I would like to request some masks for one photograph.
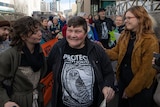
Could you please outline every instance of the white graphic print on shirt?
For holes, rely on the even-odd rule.
[[[95,80],[93,68],[91,66],[86,55],[72,55],[64,54],[63,59],[64,59],[64,63],[61,76],[62,86],[62,99],[64,104],[70,107],[86,107],[90,105],[93,101],[93,85]]]
[[[102,35],[101,39],[108,39],[108,28],[107,30],[106,22],[102,22],[104,23],[101,23],[102,29]]]

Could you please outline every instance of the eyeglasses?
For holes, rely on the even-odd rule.
[[[114,20],[117,21],[124,21],[122,20]]]
[[[137,18],[135,17],[125,17],[124,20],[129,20],[133,18]]]

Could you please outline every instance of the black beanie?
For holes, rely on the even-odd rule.
[[[10,28],[10,22],[6,20],[5,19],[1,14],[0,17],[0,27],[5,26],[9,26]]]

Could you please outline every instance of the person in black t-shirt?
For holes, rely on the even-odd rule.
[[[50,52],[50,54],[48,57],[48,71],[53,71],[54,77],[53,93],[52,103],[52,107],[99,107],[100,103],[104,100],[104,97],[108,103],[114,96],[114,90],[112,89],[114,81],[114,73],[112,68],[111,63],[104,50],[98,45],[93,42],[90,41],[87,37],[87,24],[85,19],[79,16],[75,16],[70,19],[69,20],[67,24],[68,25],[66,33],[66,38],[64,38],[60,41],[55,44]]]
[[[106,9],[102,8],[98,9],[98,11],[99,19],[95,21],[95,27],[98,34],[98,39],[102,44],[104,47],[108,49],[108,48],[112,48],[114,46],[109,46],[109,42],[110,38],[109,32],[113,30],[115,28],[114,21],[110,18],[106,17],[106,13],[105,15]]]

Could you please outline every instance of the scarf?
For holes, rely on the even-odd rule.
[[[43,53],[41,53],[39,52],[40,48],[40,46],[41,45],[37,44],[36,43],[34,51],[32,54],[27,47],[28,46],[24,46],[22,49],[22,50],[24,53],[23,55],[22,53],[21,60],[21,64],[19,65],[24,66],[29,66],[34,70],[32,71],[36,72],[43,66],[44,62],[43,57]]]

